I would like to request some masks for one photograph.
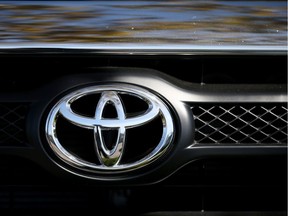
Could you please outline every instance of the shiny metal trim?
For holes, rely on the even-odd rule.
[[[287,55],[287,46],[271,45],[245,45],[224,45],[220,46],[212,45],[201,45],[181,44],[165,43],[148,45],[144,44],[116,43],[104,44],[100,43],[96,44],[92,43],[91,44],[65,43],[57,44],[59,43],[15,43],[11,44],[7,43],[4,44],[0,43],[0,54],[19,53],[33,53],[46,54],[81,53],[116,55],[205,55],[209,54],[214,55],[223,55],[227,54],[234,55],[268,55],[272,54],[283,55]]]
[[[48,115],[45,128],[46,138],[50,147],[53,151],[61,160],[70,165],[79,169],[92,172],[103,171],[127,171],[142,167],[150,163],[164,154],[174,137],[174,124],[169,110],[166,104],[159,98],[147,90],[136,86],[125,84],[113,84],[109,85],[101,85],[88,87],[74,91],[65,96],[56,103]],[[163,131],[161,139],[158,145],[148,155],[137,161],[126,164],[121,164],[121,157],[125,148],[125,130],[145,124],[158,116],[162,117]],[[95,146],[98,158],[101,163],[100,165],[83,160],[74,154],[66,150],[61,144],[57,137],[56,126],[59,115],[61,115],[71,123],[83,128],[94,130],[94,138]],[[85,117],[73,112],[71,108],[71,104],[78,99],[86,95],[102,93],[96,109],[94,117]],[[123,105],[119,94],[127,94],[143,100],[148,104],[148,108],[145,113],[135,117],[126,118]],[[113,129],[118,130],[118,135],[115,147],[111,151],[106,148],[101,131]],[[117,111],[118,118],[114,119],[104,119],[102,113],[107,103],[112,103]]]

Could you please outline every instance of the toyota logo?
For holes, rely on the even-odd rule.
[[[70,93],[65,96],[55,104],[49,113],[46,122],[46,138],[50,147],[56,156],[66,163],[74,167],[82,170],[94,172],[115,170],[116,171],[127,171],[142,167],[150,163],[161,156],[168,148],[174,137],[174,127],[172,118],[169,109],[162,99],[157,96],[146,89],[131,85],[125,84],[114,84],[112,85],[99,85],[83,88]],[[129,129],[135,128],[147,124],[157,118],[161,119],[162,125],[162,133],[160,136],[159,143],[156,143],[153,149],[141,158],[127,162],[122,161],[123,154],[127,151],[126,141],[126,134]],[[63,142],[59,139],[58,122],[59,117],[65,119],[68,123],[83,129],[91,131],[97,162],[92,162],[82,158],[77,153],[72,151],[60,143]],[[73,110],[73,104],[85,97],[90,95],[99,95],[99,99],[96,103],[96,108],[93,116],[84,115]],[[147,103],[147,109],[140,113],[129,116],[126,112],[126,106],[121,98],[127,95]],[[109,133],[116,130],[116,138],[112,146],[107,146],[104,137],[104,133]],[[105,108],[112,105],[114,107],[116,116],[112,117],[105,117],[104,112]],[[131,143],[136,146],[139,143]]]

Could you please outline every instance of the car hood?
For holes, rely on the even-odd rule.
[[[25,2],[17,1],[1,2],[0,7],[1,22],[0,27],[0,48],[79,48],[103,50],[159,50],[179,50],[183,51],[200,50],[246,50],[285,51],[287,46],[287,9],[285,1],[180,1],[173,0],[169,1],[68,1],[64,2],[52,1],[30,1]]]

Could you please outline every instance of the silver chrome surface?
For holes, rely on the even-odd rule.
[[[96,43],[60,43],[21,43],[0,43],[0,54],[18,53],[21,54],[29,53],[42,54],[55,54],[60,53],[77,54],[78,52],[92,54],[123,55],[185,55],[205,55],[209,54],[214,55],[226,55],[224,54],[234,55],[287,55],[287,46],[267,45],[256,46],[252,45],[245,45],[241,46],[235,45],[224,45],[220,46],[214,45],[176,44],[172,43],[150,44],[149,45],[140,43],[136,45],[132,43]]]
[[[94,172],[99,171],[104,171],[115,170],[119,171],[130,170],[144,166],[150,163],[163,154],[171,142],[174,136],[174,126],[172,118],[168,108],[160,98],[148,91],[142,88],[136,86],[124,84],[112,84],[110,85],[103,85],[87,87],[73,92],[65,96],[57,102],[55,106],[51,109],[46,122],[46,137],[50,147],[58,157],[68,164],[80,169]],[[151,121],[157,116],[161,117],[163,128],[162,136],[160,141],[150,153],[141,159],[125,164],[121,164],[121,157],[125,149],[125,134],[127,129],[139,126]],[[83,128],[90,129],[94,134],[94,139],[97,156],[101,164],[92,163],[84,160],[64,148],[58,139],[56,128],[58,115],[61,115],[71,123]],[[71,108],[71,104],[82,97],[93,94],[99,94],[102,93],[96,108],[94,117],[85,117],[74,112]],[[144,101],[148,104],[148,108],[144,114],[129,118],[125,116],[124,105],[121,100],[121,94],[127,94],[138,98]],[[102,134],[102,130],[114,130],[118,130],[117,141],[113,148],[109,150],[105,144]],[[103,117],[103,110],[108,103],[112,104],[115,108],[117,113],[117,118],[109,119]]]

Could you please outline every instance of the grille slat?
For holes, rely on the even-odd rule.
[[[288,109],[286,104],[281,103],[281,104],[212,104],[191,105],[191,111],[193,112],[195,123],[195,137],[194,144],[287,144],[287,113]]]

